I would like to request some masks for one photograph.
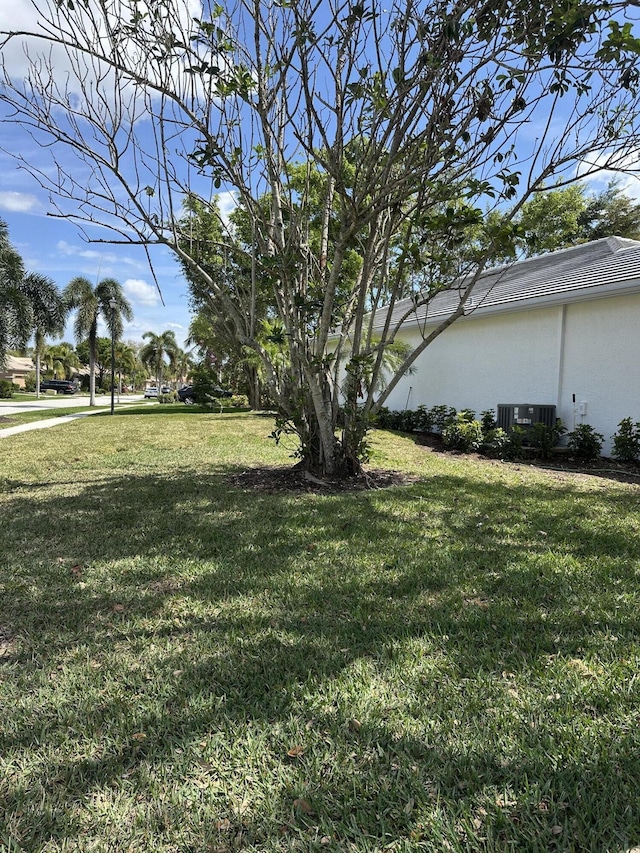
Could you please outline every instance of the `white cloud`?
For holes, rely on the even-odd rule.
[[[133,302],[144,305],[154,305],[158,303],[160,299],[159,294],[156,287],[140,279],[127,279],[122,286],[125,293]]]
[[[108,263],[116,263],[119,259],[115,254],[102,252],[97,250],[89,249],[82,249],[78,247],[61,240],[57,244],[57,250],[64,255],[78,257],[91,260],[99,260]]]
[[[605,188],[611,181],[615,181],[623,192],[628,196],[635,199],[640,199],[640,152],[627,153],[620,157],[616,164],[620,170],[603,168],[605,164],[609,164],[610,160],[605,153],[596,153],[586,161],[581,162],[577,168],[577,176],[583,178],[590,188],[597,191]]]
[[[227,191],[218,194],[217,197],[222,221],[228,223],[230,215],[237,206],[238,204],[238,195],[236,191]]]
[[[27,213],[32,212],[41,208],[40,203],[35,195],[9,191],[4,191],[0,193],[0,209],[15,213]]]
[[[185,326],[182,325],[177,323],[166,323],[167,327],[171,329],[184,330],[185,330]]]

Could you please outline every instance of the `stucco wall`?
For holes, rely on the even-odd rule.
[[[484,316],[476,315],[460,320],[442,334],[417,360],[415,374],[403,378],[386,403],[390,409],[413,409],[422,404],[429,406],[444,404],[481,411],[494,408],[500,403],[554,404],[568,429],[574,425],[574,409],[572,395],[576,394],[576,410],[581,402],[587,402],[586,416],[575,415],[575,422],[586,421],[605,436],[604,454],[611,452],[610,438],[622,417],[630,416],[640,422],[640,298],[639,294]],[[408,328],[402,337],[411,343],[419,339],[417,330]]]

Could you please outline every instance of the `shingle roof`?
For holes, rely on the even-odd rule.
[[[35,370],[35,365],[30,357],[19,357],[8,355],[6,358],[5,370],[8,372],[29,372]]]
[[[604,295],[605,290],[621,284],[634,282],[640,291],[640,241],[617,237],[609,237],[488,270],[479,277],[464,313],[483,309],[506,310],[512,306],[523,307],[533,301],[556,296],[561,299],[565,293],[569,299],[578,292],[591,292],[593,296]],[[457,309],[464,280],[435,295],[428,305],[419,305],[404,322],[410,323],[445,317]],[[407,298],[395,304],[392,316],[392,326],[412,308],[412,298]],[[383,307],[380,320],[386,315]]]

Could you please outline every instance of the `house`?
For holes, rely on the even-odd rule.
[[[30,373],[35,372],[35,366],[31,358],[19,357],[7,355],[4,369],[0,369],[0,379],[5,379],[10,381],[23,388],[25,387],[25,378]]]
[[[403,377],[384,404],[398,410],[443,404],[482,411],[504,404],[554,405],[567,430],[586,422],[604,436],[603,455],[611,454],[611,437],[624,416],[640,422],[640,241],[610,237],[483,272],[465,309],[465,314],[433,341],[415,362],[415,372]],[[414,347],[458,306],[460,290],[456,287],[435,296],[427,306],[416,306],[410,298],[394,305],[393,319],[406,315],[397,337]]]

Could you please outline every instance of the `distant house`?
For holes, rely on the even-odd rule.
[[[385,405],[397,410],[442,404],[479,411],[496,408],[500,404],[556,405],[556,413],[570,431],[578,423],[587,423],[605,436],[603,454],[611,453],[611,437],[621,419],[628,416],[640,422],[640,241],[611,237],[486,271],[478,281],[464,315],[430,345],[415,363],[415,372],[402,378]],[[427,306],[413,308],[410,298],[394,306],[396,319],[410,312],[397,337],[414,346],[457,307],[460,292],[453,290],[436,295]]]
[[[4,369],[0,371],[0,379],[6,379],[13,382],[23,388],[25,387],[25,378],[30,373],[35,372],[35,366],[31,358],[17,357],[9,355],[7,356]]]

